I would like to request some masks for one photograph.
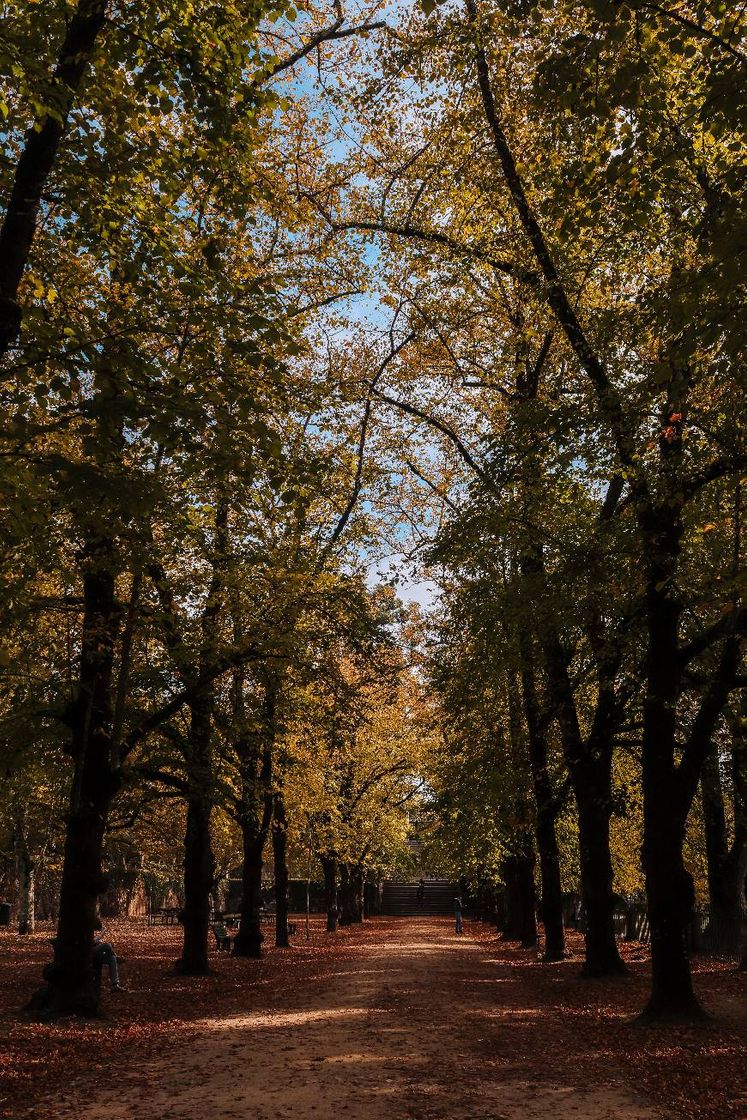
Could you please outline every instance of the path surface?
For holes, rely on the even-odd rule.
[[[457,939],[446,919],[404,919],[383,925],[381,936],[367,939],[360,951],[331,982],[296,991],[270,1010],[257,1010],[208,1023],[195,1041],[135,1071],[108,1069],[111,1089],[83,1103],[73,1101],[49,1115],[84,1120],[141,1120],[145,1116],[176,1120],[305,1120],[310,1117],[360,1120],[445,1120],[456,1117],[494,1120],[668,1120],[639,1097],[615,1067],[563,1062],[566,1055],[544,1052],[552,1035],[543,1040],[543,1018],[549,1010],[538,1007],[520,975],[467,935]]]

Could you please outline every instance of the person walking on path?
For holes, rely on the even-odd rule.
[[[458,935],[463,933],[462,915],[462,900],[460,896],[456,896],[454,899],[455,931]]]
[[[417,905],[420,909],[424,909],[425,889],[425,881],[422,877],[419,882],[416,894]]]

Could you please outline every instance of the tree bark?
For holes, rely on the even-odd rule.
[[[647,566],[646,614],[648,637],[642,761],[644,812],[643,866],[645,871],[652,954],[652,992],[642,1015],[643,1021],[700,1018],[704,1016],[693,990],[687,946],[687,933],[694,905],[693,878],[684,866],[683,849],[688,804],[684,803],[676,777],[675,760],[676,723],[681,671],[678,636],[681,607],[671,587],[677,563],[681,533],[678,510],[657,511],[646,527],[645,551]]]
[[[184,844],[184,906],[181,917],[184,935],[181,958],[176,964],[176,970],[185,975],[204,975],[210,972],[208,956],[208,943],[210,920],[210,900],[214,882],[215,868],[210,833],[210,822],[212,806],[212,789],[211,732],[213,699],[211,691],[200,695],[192,705],[190,731],[186,763],[188,791],[187,796],[187,819]]]
[[[352,871],[351,876],[355,902],[354,909],[354,922],[358,923],[363,922],[365,915],[365,876],[363,864],[360,863],[355,865]]]
[[[734,925],[734,948],[738,945],[738,925],[740,914],[740,900],[736,877],[732,874],[724,798],[717,749],[713,744],[701,772],[701,791],[703,822],[705,839],[710,915],[710,920],[726,926]]]
[[[564,933],[560,860],[556,831],[559,803],[554,793],[548,767],[548,753],[547,742],[542,729],[529,632],[522,628],[520,638],[522,695],[527,734],[527,740],[536,810],[536,838],[540,869],[541,890],[540,915],[545,930],[545,948],[543,959],[549,962],[561,960],[565,957],[565,938]]]
[[[340,866],[340,911],[339,922],[340,926],[345,926],[362,921],[362,914],[360,906],[358,866],[342,862]]]
[[[261,928],[263,855],[266,838],[266,830],[257,830],[255,821],[250,819],[242,821],[243,860],[242,879],[242,899],[239,932],[234,943],[234,953],[239,956],[254,958],[261,958],[264,935]]]
[[[613,870],[609,840],[609,832],[611,813],[611,757],[603,757],[575,767],[574,782],[579,820],[579,842],[582,900],[585,916],[585,936],[586,952],[582,975],[593,978],[614,975],[623,975],[628,971],[619,953],[614,928],[615,896],[613,890]]]
[[[110,803],[120,785],[111,765],[112,683],[114,649],[119,618],[115,597],[114,552],[112,540],[92,535],[86,542],[82,559],[84,610],[77,696],[70,710],[71,736],[70,751],[74,764],[67,823],[54,960],[45,971],[46,986],[34,995],[27,1008],[46,1019],[71,1014],[95,1017],[100,1012],[99,993],[94,979],[93,946],[98,896],[107,888],[102,869],[102,847]]]
[[[239,932],[234,943],[234,951],[236,955],[261,958],[264,936],[261,929],[261,887],[264,850],[272,821],[274,800],[271,788],[272,781],[276,691],[274,678],[270,677],[266,682],[260,731],[245,737],[237,746],[242,772],[242,797],[238,818],[242,834],[243,854],[243,891]]]
[[[17,301],[19,287],[31,250],[43,191],[55,163],[70,111],[89,66],[96,42],[106,23],[107,0],[79,0],[76,11],[68,25],[55,68],[48,97],[53,110],[37,120],[27,133],[17,166],[4,220],[0,232],[0,359],[18,337],[23,313]]]
[[[334,854],[320,856],[323,871],[327,914],[327,932],[337,932],[339,917],[338,892],[338,860]]]
[[[598,694],[592,727],[587,739],[583,738],[568,671],[567,657],[555,633],[547,632],[543,638],[544,655],[551,695],[556,705],[564,753],[578,809],[581,890],[585,916],[585,960],[581,975],[594,978],[626,974],[627,970],[617,947],[614,926],[613,870],[610,846],[610,821],[612,813],[612,735],[616,702],[612,682],[615,674],[609,674],[600,664]]]
[[[23,802],[16,813],[14,823],[14,849],[19,911],[18,918],[18,934],[23,935],[35,932],[35,865],[28,845],[27,828],[27,806]]]
[[[275,939],[276,947],[283,948],[289,947],[288,919],[289,915],[289,875],[287,859],[287,822],[284,798],[282,790],[277,790],[273,799],[272,843],[273,847],[276,917],[276,926]]]
[[[524,839],[521,850],[504,860],[503,871],[505,882],[505,918],[502,931],[507,939],[519,941],[524,948],[536,947],[538,941],[536,917],[536,894],[534,880],[534,869],[536,860],[530,839],[527,835]]]

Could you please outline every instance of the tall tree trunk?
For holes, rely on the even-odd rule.
[[[592,977],[623,975],[628,971],[618,951],[614,926],[613,870],[610,843],[610,823],[612,808],[612,734],[616,701],[612,685],[613,674],[608,678],[603,665],[599,667],[599,688],[592,729],[587,740],[583,739],[569,675],[567,657],[556,634],[547,633],[542,640],[549,687],[557,710],[565,760],[568,767],[578,811],[581,889],[585,915],[585,960],[582,975]]]
[[[256,772],[255,754],[253,750],[244,755],[245,774],[243,799],[238,819],[242,835],[243,856],[242,877],[242,898],[239,932],[234,943],[235,955],[257,958],[261,957],[264,937],[261,927],[262,905],[262,875],[265,846],[272,820],[274,798],[270,788],[272,775],[271,746],[265,742],[260,770]]]
[[[707,864],[711,921],[718,924],[720,941],[734,951],[739,949],[741,919],[745,904],[745,877],[747,873],[747,811],[745,801],[747,793],[747,751],[744,744],[745,729],[742,723],[744,716],[737,715],[734,721],[731,758],[732,765],[733,807],[733,840],[729,846],[725,806],[717,750],[712,744],[701,773],[701,785]],[[742,711],[747,710],[747,697],[742,702]]]
[[[324,878],[325,897],[327,913],[327,932],[336,932],[338,927],[339,915],[338,890],[338,861],[335,854],[320,855]]]
[[[70,111],[89,67],[95,44],[105,25],[108,0],[79,0],[76,11],[68,23],[49,92],[42,95],[54,109],[36,121],[27,133],[16,168],[11,193],[0,232],[0,359],[14,342],[20,328],[22,313],[17,300],[19,287],[29,256],[35,233],[38,213],[43,191],[55,163]]]
[[[741,969],[747,969],[747,690],[743,690],[740,705],[733,727],[732,750],[732,768],[734,795],[734,839],[730,855],[731,871],[737,903],[737,908],[741,918],[739,956]]]
[[[510,856],[504,861],[503,870],[505,881],[505,899],[506,905],[503,932],[506,939],[519,941],[524,948],[536,947],[538,940],[536,918],[536,894],[534,880],[535,857],[531,842],[531,837],[526,836],[516,854]]]
[[[182,912],[183,934],[182,956],[176,965],[176,970],[185,975],[203,975],[209,973],[208,944],[210,917],[210,900],[214,882],[215,868],[210,833],[210,822],[212,806],[212,787],[211,732],[213,697],[210,689],[196,698],[191,707],[191,722],[186,762],[187,778],[187,819],[184,846],[184,907]]]
[[[210,917],[210,903],[214,872],[214,862],[210,834],[211,805],[209,799],[200,790],[195,790],[187,799],[187,819],[184,844],[184,906],[181,916],[183,927],[183,942],[182,953],[175,970],[184,975],[204,975],[210,972],[208,957],[208,940]]]
[[[643,1020],[697,1018],[704,1014],[694,995],[687,946],[687,934],[694,903],[693,878],[684,866],[683,851],[688,805],[683,803],[675,765],[676,724],[681,672],[678,631],[681,609],[672,585],[677,562],[681,529],[675,512],[659,510],[652,515],[645,537],[647,576],[646,606],[648,638],[642,760],[644,814],[643,865],[645,870],[652,957],[652,992],[642,1016]]]
[[[531,637],[523,627],[520,636],[522,696],[527,733],[527,740],[536,810],[536,838],[540,869],[541,890],[540,915],[545,930],[545,947],[544,958],[547,962],[562,960],[565,955],[565,943],[559,849],[556,834],[556,826],[559,804],[553,790],[548,767],[548,753],[547,742],[542,729],[533,662]]]
[[[546,793],[540,789],[537,808],[536,837],[540,869],[541,895],[539,911],[545,934],[545,946],[543,958],[546,962],[560,961],[565,958],[565,934],[564,930],[562,888],[560,869],[560,857],[556,833],[557,809],[545,800]]]
[[[18,922],[18,933],[22,935],[33,933],[35,928],[35,867],[28,844],[27,831],[27,805],[22,803],[16,813],[14,823],[14,850],[19,909]]]
[[[687,943],[688,928],[692,917],[694,894],[692,875],[685,868],[682,856],[685,832],[685,816],[658,794],[661,806],[651,804],[656,798],[651,787],[651,764],[649,760],[649,802],[645,819],[643,856],[646,879],[652,958],[652,989],[650,998],[642,1016],[644,1020],[676,1020],[702,1017],[703,1013],[693,991]]]
[[[289,913],[289,875],[287,859],[287,820],[283,792],[281,788],[275,794],[273,800],[273,816],[272,835],[276,912],[276,932],[275,939],[276,947],[284,948],[289,947],[288,921]]]
[[[234,943],[234,953],[239,956],[257,958],[262,957],[262,945],[264,938],[261,926],[262,904],[262,877],[264,848],[266,839],[266,830],[257,830],[255,819],[241,821],[243,848],[242,896],[239,931]]]
[[[245,755],[246,771],[243,802],[239,819],[242,834],[243,856],[242,883],[242,899],[239,932],[234,943],[235,955],[257,958],[261,957],[264,937],[261,927],[262,907],[262,874],[265,844],[271,825],[273,809],[273,795],[270,788],[272,777],[272,744],[266,741],[263,746],[261,767],[257,774],[254,751],[250,752],[249,760]]]
[[[119,612],[115,598],[114,553],[112,540],[89,536],[82,559],[84,611],[78,689],[70,714],[71,732],[70,752],[74,767],[67,822],[57,930],[53,964],[45,970],[46,986],[33,996],[28,1009],[49,1018],[70,1014],[94,1016],[99,1013],[99,998],[93,969],[93,946],[98,896],[107,888],[102,869],[102,847],[110,803],[119,787],[111,760],[112,698],[112,671]]]
[[[710,911],[710,918],[719,922],[736,923],[739,917],[739,899],[729,875],[729,848],[726,816],[717,747],[712,744],[701,773],[701,790],[703,821],[705,840]]]
[[[340,902],[340,911],[339,922],[340,926],[346,926],[354,923],[359,920],[357,908],[355,867],[343,861],[340,865],[340,888],[339,892]]]
[[[358,863],[353,868],[351,872],[351,877],[354,900],[354,922],[360,923],[364,920],[365,914],[365,881],[364,868],[362,863]]]
[[[615,896],[613,890],[613,870],[609,839],[611,811],[611,758],[604,756],[593,761],[586,759],[574,767],[573,782],[578,809],[581,882],[582,901],[585,914],[585,935],[586,953],[582,974],[589,977],[600,977],[626,973],[627,969],[619,954],[614,927]]]

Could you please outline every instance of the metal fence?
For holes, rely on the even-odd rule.
[[[688,933],[688,945],[691,953],[698,953],[726,960],[739,962],[745,954],[747,910],[740,916],[729,921],[713,913],[708,907],[694,910]],[[626,906],[620,903],[614,911],[614,924],[616,937],[622,941],[650,944],[651,936],[650,926],[646,908],[637,902]],[[481,905],[476,899],[468,913],[479,920],[494,923],[501,927],[503,914],[495,904]],[[570,929],[584,930],[584,914],[570,905],[564,908],[565,923]]]
[[[727,919],[712,913],[709,908],[702,908],[693,912],[688,933],[690,951],[727,959],[739,960],[743,925],[747,918],[747,912],[741,918]],[[638,906],[631,906],[627,909],[620,907],[615,910],[614,919],[616,936],[622,940],[639,942],[649,945],[651,937],[648,915],[644,907]]]

